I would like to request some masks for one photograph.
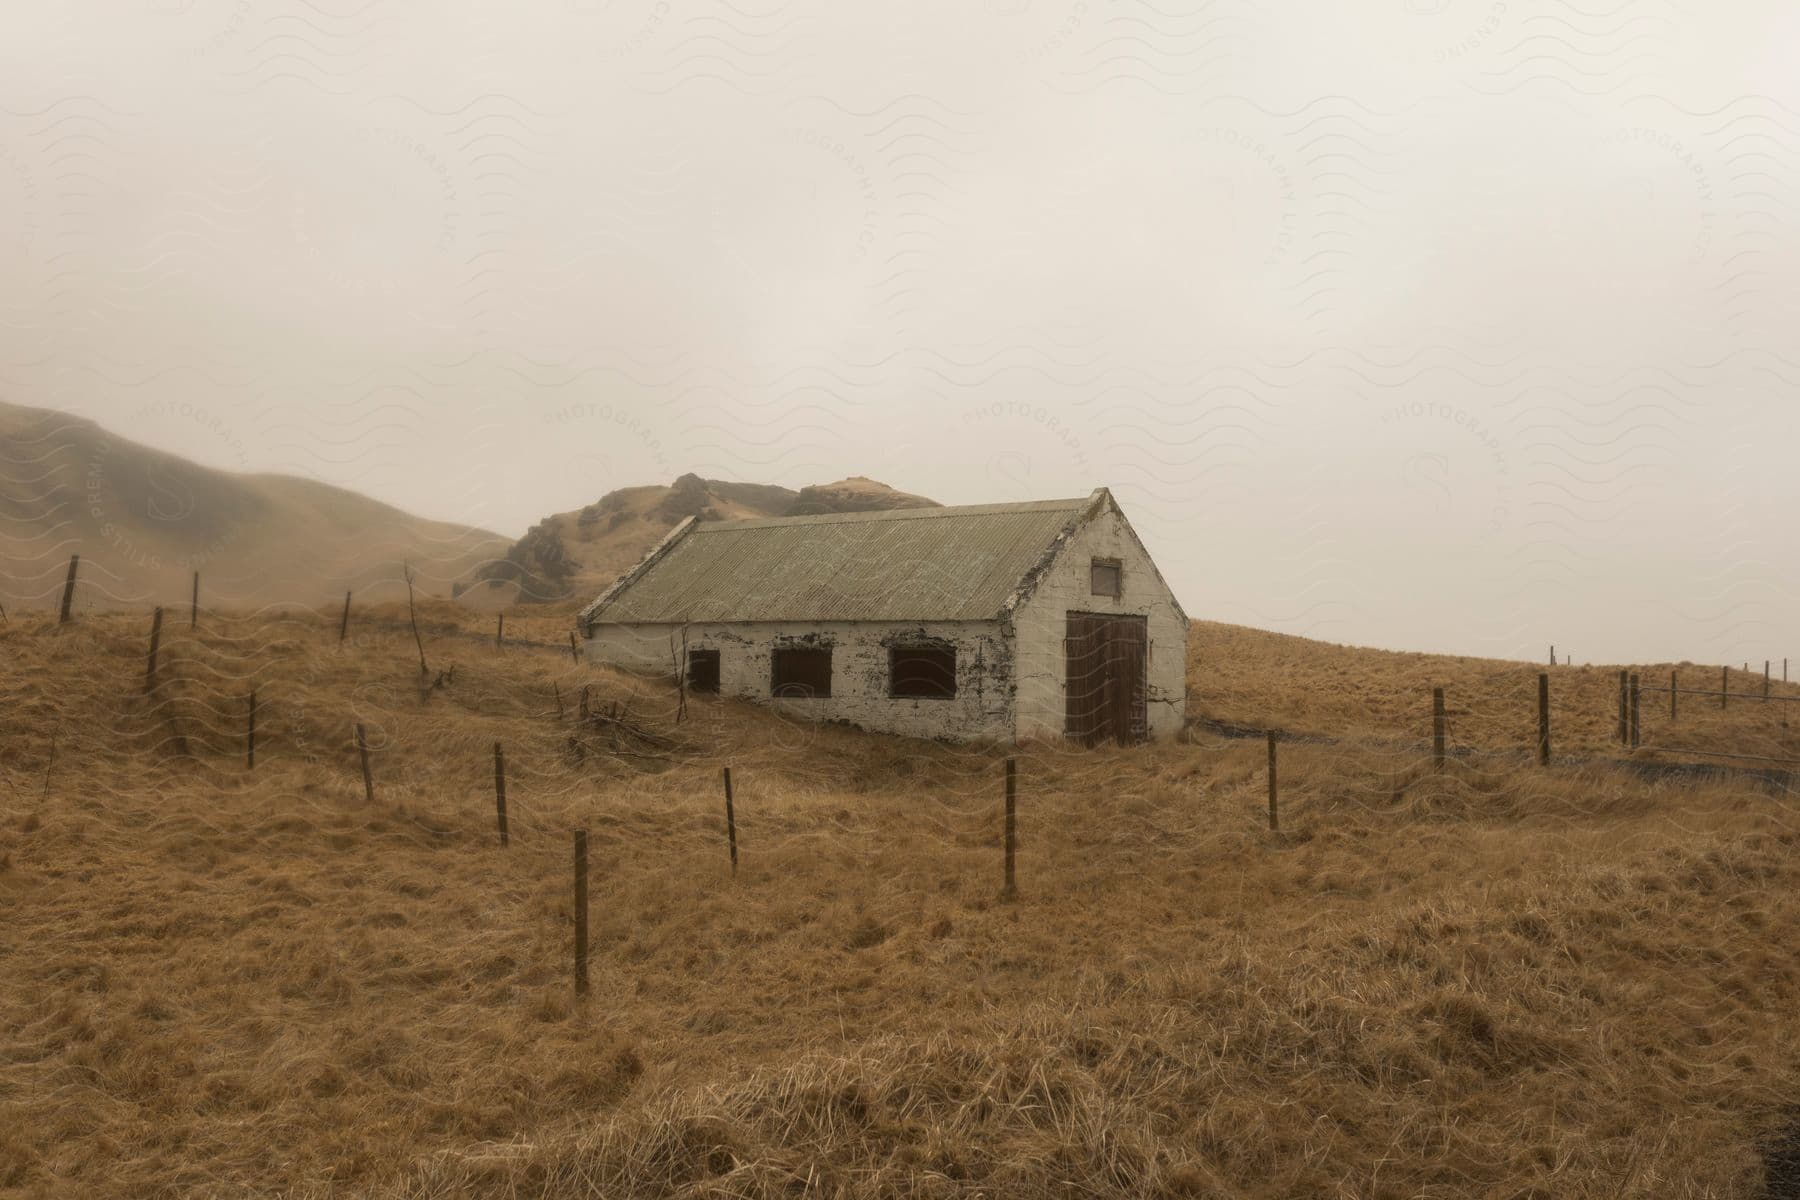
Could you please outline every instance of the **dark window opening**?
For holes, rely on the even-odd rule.
[[[691,692],[717,694],[720,690],[720,674],[721,666],[720,651],[713,649],[693,649],[688,652],[686,687]]]
[[[897,698],[953,698],[956,694],[956,652],[954,646],[934,645],[890,646],[890,696]]]
[[[829,647],[781,647],[775,649],[772,656],[771,695],[784,698],[827,698],[831,696],[832,652]]]
[[[1119,598],[1122,594],[1122,563],[1116,559],[1097,559],[1092,559],[1090,576],[1091,594]]]

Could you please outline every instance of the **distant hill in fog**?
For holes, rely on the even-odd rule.
[[[0,596],[9,608],[56,605],[71,553],[82,555],[78,605],[96,609],[186,603],[195,569],[202,573],[202,604],[239,607],[279,603],[326,604],[350,589],[371,600],[402,596],[401,562],[411,562],[421,591],[439,595],[508,549],[506,538],[488,531],[420,518],[347,489],[287,475],[234,473],[213,468],[114,435],[90,420],[51,410],[0,403]]]

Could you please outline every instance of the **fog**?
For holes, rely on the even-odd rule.
[[[1111,486],[1191,615],[1364,644],[1541,659],[1552,642],[1579,661],[1798,657],[1800,361],[1800,11],[1785,5],[1401,0],[1356,5],[999,0],[883,6],[606,0],[480,4],[150,0],[112,5],[10,5],[0,17],[0,398],[81,413],[120,433],[222,468],[305,474],[426,515],[517,535],[539,517],[680,473],[798,486],[861,473],[950,504],[1055,497]]]

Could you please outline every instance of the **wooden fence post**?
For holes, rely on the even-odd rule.
[[[498,833],[500,844],[505,849],[509,844],[506,790],[505,759],[502,743],[497,740],[494,744],[494,779]]]
[[[200,574],[197,570],[193,572],[192,594],[190,614],[190,630],[197,628],[198,601],[200,586]]]
[[[1433,769],[1440,772],[1444,769],[1446,754],[1446,714],[1444,688],[1433,688]]]
[[[346,592],[340,627],[340,645],[345,641],[350,613],[352,592]]]
[[[1670,676],[1670,720],[1672,724],[1677,719],[1678,673],[1677,669],[1672,669]]]
[[[154,609],[152,628],[150,637],[145,684],[145,694],[151,694],[155,690],[157,661],[163,617],[163,609],[159,606]]]
[[[255,765],[257,693],[254,687],[249,695],[247,725],[246,758],[247,769],[253,770]]]
[[[365,792],[366,802],[372,806],[374,802],[374,795],[369,756],[364,727],[360,722],[355,727],[356,741],[359,752],[362,773],[365,786]]]
[[[1551,753],[1550,740],[1549,679],[1548,673],[1540,673],[1538,677],[1538,724],[1537,753],[1539,765],[1548,767]]]
[[[576,665],[580,664],[580,655],[577,640],[577,636],[575,630],[570,630],[569,635],[569,640],[572,658]]]
[[[1622,669],[1619,674],[1617,736],[1621,746],[1629,741],[1628,684],[1629,673]]]
[[[1722,666],[1721,671],[1721,709],[1726,708],[1728,704],[1728,666]]]
[[[1633,672],[1630,677],[1630,737],[1629,744],[1633,749],[1640,745],[1640,695],[1639,676]]]
[[[59,624],[67,623],[70,619],[73,598],[77,577],[80,554],[73,554],[70,560],[61,601],[59,619]]]
[[[1270,833],[1279,832],[1277,765],[1277,734],[1272,728],[1267,733],[1268,787],[1268,818]]]
[[[1549,665],[1553,667],[1557,665],[1557,661],[1554,644],[1550,645],[1549,655],[1550,661]]]
[[[588,954],[588,877],[587,830],[581,829],[574,832],[574,914],[575,934],[574,957],[574,989],[577,996],[585,996],[589,987]]]
[[[1003,898],[1010,900],[1016,898],[1015,856],[1016,852],[1016,760],[1010,757],[1005,762],[1004,857],[1004,871]]]
[[[731,768],[727,765],[723,770],[723,779],[728,840],[731,870],[734,877],[738,869],[738,853]]]
[[[500,612],[497,616],[495,643],[496,649],[501,649],[503,645],[504,619],[504,614]]]

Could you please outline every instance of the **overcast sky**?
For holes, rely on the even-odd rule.
[[[1376,645],[1541,659],[1551,641],[1579,660],[1800,658],[1800,241],[1800,10],[1790,4],[1479,0],[1336,2],[981,0],[883,5],[805,2],[117,0],[114,4],[8,4],[0,15],[0,398],[76,411],[127,435],[221,467],[312,475],[421,513],[516,535],[539,516],[683,473],[797,486],[859,473],[953,504],[1115,491],[1192,615]]]

